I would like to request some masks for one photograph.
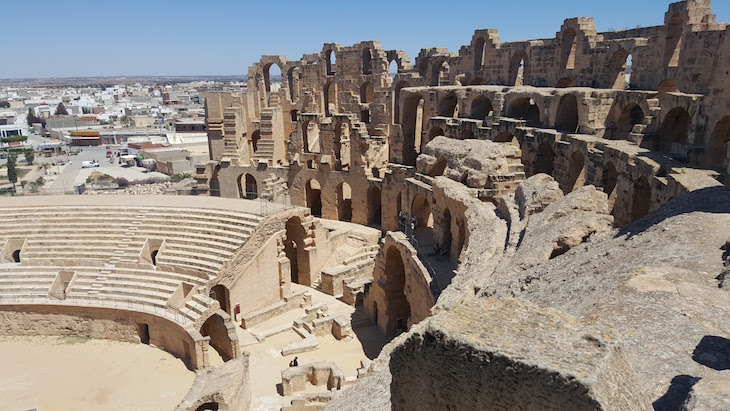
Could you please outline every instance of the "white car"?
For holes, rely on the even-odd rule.
[[[99,163],[95,160],[91,161],[82,161],[82,168],[88,168],[99,167]]]

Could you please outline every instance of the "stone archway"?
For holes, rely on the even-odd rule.
[[[544,142],[539,145],[537,150],[534,168],[535,174],[545,173],[543,174],[553,175],[555,154],[550,143]]]
[[[689,128],[691,120],[688,112],[684,108],[678,107],[669,111],[663,121],[660,132],[659,151],[668,153],[672,153],[674,144],[686,145],[688,141]]]
[[[532,99],[528,97],[521,97],[514,100],[510,105],[508,111],[508,117],[520,120],[525,120],[528,127],[539,127],[541,123],[540,114],[540,109]]]
[[[230,315],[232,315],[232,310],[230,304],[230,296],[229,289],[225,285],[221,284],[217,284],[211,288],[210,297],[218,301],[220,304],[221,309]]]
[[[212,314],[203,324],[199,332],[204,336],[210,337],[210,346],[216,350],[225,362],[237,357],[236,349],[235,345],[229,336],[228,329],[225,324],[225,320],[220,314]]]
[[[306,204],[308,208],[310,208],[312,215],[316,217],[321,217],[322,215],[321,185],[316,179],[312,179],[307,182],[306,187]]]
[[[411,313],[411,308],[405,294],[406,281],[404,264],[399,251],[395,246],[391,246],[386,250],[385,272],[387,281],[386,290],[386,295],[388,299],[388,323],[387,330],[389,334],[398,334],[407,331],[408,323]]]
[[[344,221],[348,222],[352,221],[352,191],[350,186],[345,182],[338,184],[337,191],[337,202],[338,218],[340,221]]]
[[[371,186],[368,190],[368,225],[375,226],[381,226],[382,213],[382,207],[381,190],[375,186]]]
[[[284,242],[284,250],[287,257],[290,261],[291,281],[298,284],[309,285],[309,268],[308,259],[306,254],[304,240],[306,236],[306,231],[302,224],[302,220],[299,217],[295,216],[289,219],[286,223],[286,238]]]
[[[728,162],[728,145],[730,142],[730,116],[726,116],[717,123],[710,137],[707,145],[706,145],[704,158],[701,165],[705,167],[726,169]]]
[[[555,125],[556,130],[569,133],[574,133],[578,132],[579,119],[578,114],[578,104],[576,96],[571,94],[563,96],[559,101]]]

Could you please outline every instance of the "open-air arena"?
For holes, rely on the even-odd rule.
[[[552,38],[502,43],[497,29],[477,29],[458,51],[425,47],[415,58],[371,40],[349,45],[329,43],[296,59],[267,54],[249,68],[246,92],[210,91],[204,94],[210,160],[196,164],[194,188],[178,195],[48,195],[0,197],[0,411],[91,409],[96,410],[241,411],[584,410],[730,410],[730,30],[727,23],[716,21],[709,0],[686,0],[653,7],[664,25],[600,33],[590,17],[567,18]],[[282,75],[280,87],[273,83],[272,69]]]

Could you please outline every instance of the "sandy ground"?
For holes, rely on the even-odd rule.
[[[281,371],[287,368],[294,355],[283,357],[280,350],[289,343],[302,339],[293,331],[289,331],[266,338],[264,342],[244,346],[242,350],[250,352],[251,388],[252,400],[251,411],[279,411],[282,405],[290,405],[291,398],[286,398],[280,395],[278,390],[281,383]],[[332,335],[317,337],[320,347],[316,350],[296,355],[300,365],[321,361],[331,361],[336,363],[347,379],[355,379],[361,360],[368,357],[373,358],[388,340],[378,332],[375,326],[357,328],[355,338],[349,341],[335,339]],[[330,296],[311,289],[305,289],[313,295],[313,303],[326,303],[329,307],[329,313],[342,313],[348,316],[354,312],[354,308]],[[291,324],[293,320],[305,314],[303,309],[296,309],[271,319],[254,327],[259,330],[273,329],[282,324]],[[242,343],[253,340],[247,331],[237,328]],[[307,391],[324,391],[327,387],[308,387]],[[297,284],[291,284],[295,288],[305,288]]]
[[[77,409],[154,411],[171,410],[183,399],[192,385],[195,374],[187,369],[182,361],[163,351],[147,345],[88,339],[76,337],[14,337],[2,336],[0,340],[0,350],[2,361],[0,368],[0,411],[22,411],[36,408],[40,411],[61,411]]]

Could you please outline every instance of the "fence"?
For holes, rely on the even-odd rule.
[[[181,325],[187,325],[193,321],[180,311],[170,307],[162,307],[141,301],[124,298],[107,296],[67,296],[63,294],[47,293],[49,294],[0,294],[0,304],[39,304],[58,305],[81,306],[123,309],[149,313],[172,320]]]

